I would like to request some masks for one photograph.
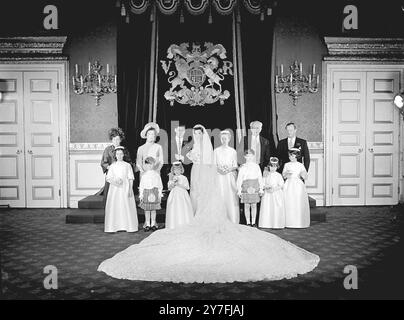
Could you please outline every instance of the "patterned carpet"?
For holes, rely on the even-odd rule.
[[[286,229],[280,230],[267,230],[308,250],[319,255],[321,259],[319,266],[312,272],[294,279],[268,282],[233,283],[229,284],[176,284],[168,283],[118,280],[96,271],[100,262],[131,245],[139,242],[150,234],[145,232],[107,234],[103,232],[103,224],[65,224],[65,216],[73,209],[0,209],[0,239],[1,291],[2,299],[189,299],[325,299],[404,298],[402,287],[403,281],[403,245],[402,241],[403,227],[402,207],[371,207],[319,208],[327,212],[327,222],[315,222],[309,229],[301,230]],[[44,290],[43,281],[46,276],[42,270],[48,265],[55,265],[58,270],[58,290]],[[355,265],[358,270],[358,290],[344,290],[343,282],[346,275],[343,271],[346,265]]]

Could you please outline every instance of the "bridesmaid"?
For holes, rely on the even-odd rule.
[[[237,153],[235,149],[229,146],[231,135],[230,131],[224,130],[220,132],[220,137],[222,145],[214,150],[214,163],[216,166],[219,174],[218,179],[219,189],[225,205],[228,219],[234,223],[238,224],[240,219],[239,208],[239,199],[237,195],[237,186],[236,182],[237,174]]]
[[[108,133],[109,139],[111,141],[111,145],[107,146],[104,150],[100,165],[101,165],[104,174],[107,176],[109,167],[115,160],[115,149],[120,146],[125,139],[124,131],[120,128],[111,128]],[[99,193],[103,195],[103,201],[105,206],[107,198],[109,187],[109,182],[105,179],[105,184],[103,190]],[[129,152],[124,148],[124,156],[123,160],[127,162],[131,163]]]
[[[286,180],[284,187],[286,221],[285,226],[288,228],[306,228],[310,226],[310,210],[307,191],[306,190],[305,182],[308,178],[308,174],[303,164],[298,161],[301,153],[299,149],[295,148],[291,148],[289,151],[289,160],[291,161],[286,163],[283,169],[282,175]]]
[[[151,122],[146,124],[140,135],[142,139],[146,139],[146,141],[143,145],[138,148],[137,152],[136,165],[140,173],[140,178],[145,171],[144,162],[147,157],[153,157],[156,161],[155,166],[154,164],[153,170],[156,170],[160,175],[160,171],[164,163],[163,154],[163,150],[161,145],[155,142],[158,134],[160,130],[159,125],[153,122]]]
[[[279,167],[279,159],[271,156],[269,166],[265,168],[263,182],[264,180],[264,190],[265,192],[261,200],[261,202],[258,227],[262,228],[284,228],[286,219],[285,214],[284,192],[283,191],[284,181],[282,175],[276,171]]]

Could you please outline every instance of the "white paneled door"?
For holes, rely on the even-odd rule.
[[[20,72],[0,72],[0,91],[2,95],[0,102],[0,204],[8,204],[13,207],[25,207],[26,201],[25,194],[25,167],[24,144],[24,119],[23,96],[23,74]]]
[[[399,85],[400,73],[398,72],[367,72],[367,110],[366,151],[366,204],[371,205],[375,205],[384,204],[388,205],[397,203],[398,199],[398,183],[399,143],[398,139],[399,125],[399,114],[393,105],[393,100],[394,96],[399,90]]]
[[[7,109],[6,118],[2,120],[1,129],[3,136],[3,142],[0,148],[1,154],[0,161],[8,165],[8,179],[3,179],[0,188],[0,204],[7,204],[18,207],[61,207],[60,182],[59,113],[58,76],[56,71],[34,71],[30,72],[15,72],[16,83],[16,89],[14,93],[5,93],[0,108]],[[16,112],[18,121],[13,125],[3,125],[5,120],[14,121],[13,112]],[[11,201],[10,197],[16,197],[16,193],[12,193],[11,186],[18,186],[18,199]],[[10,78],[8,73],[0,72],[0,79],[6,79]],[[17,145],[12,148],[4,146],[4,141]],[[19,164],[17,175],[13,167],[14,162]],[[16,144],[10,137],[16,135],[18,138]]]
[[[383,72],[349,71],[335,71],[333,75],[332,126],[333,124],[332,153],[332,205],[392,205],[398,203],[398,150],[399,146],[398,139],[399,124],[398,115],[392,104],[394,94],[399,91],[400,71]]]

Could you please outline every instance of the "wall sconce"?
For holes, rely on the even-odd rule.
[[[404,100],[403,93],[400,93],[395,96],[393,101],[394,105],[398,108],[400,113],[403,117],[403,121],[404,119]]]
[[[117,93],[117,74],[110,74],[110,67],[107,63],[106,74],[101,74],[101,71],[103,68],[97,60],[93,63],[89,62],[88,67],[87,74],[83,76],[81,73],[79,76],[79,68],[77,64],[75,64],[75,73],[72,79],[73,89],[75,93],[80,95],[84,93],[93,95],[98,107],[100,99],[104,94],[113,93]]]
[[[275,75],[275,89],[276,93],[288,93],[293,99],[293,105],[296,106],[298,97],[307,92],[312,93],[318,92],[318,87],[320,79],[318,74],[316,74],[316,67],[314,63],[312,67],[312,72],[307,75],[303,74],[303,64],[296,61],[290,66],[290,74],[284,74],[283,65],[281,63],[280,70],[280,74]]]

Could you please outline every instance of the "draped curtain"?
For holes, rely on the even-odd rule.
[[[275,149],[274,134],[273,122],[272,101],[272,74],[273,36],[274,18],[267,15],[263,21],[256,16],[251,14],[242,8],[241,13],[241,32],[242,54],[243,76],[245,112],[246,126],[248,128],[251,121],[258,120],[263,122],[262,135],[270,140],[271,150]]]
[[[151,33],[151,24],[148,13],[143,15],[139,15],[128,24],[123,21],[119,23],[117,42],[118,106],[118,124],[124,131],[126,135],[126,145],[133,159],[135,158],[137,149],[144,141],[140,138],[140,133],[144,125],[148,122],[149,112],[150,67],[151,43],[150,45]]]

